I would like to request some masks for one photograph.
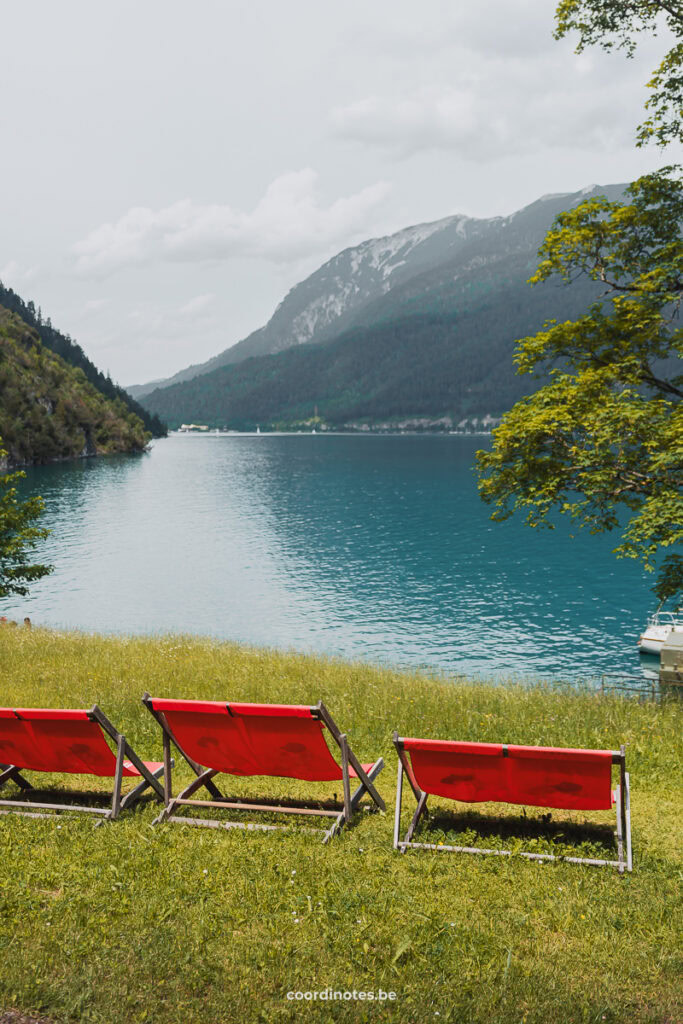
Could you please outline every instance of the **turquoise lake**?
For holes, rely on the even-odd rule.
[[[638,565],[613,558],[616,536],[590,537],[564,522],[554,531],[531,530],[517,520],[495,525],[477,494],[473,453],[491,442],[485,437],[433,436],[338,436],[318,435],[175,435],[154,444],[150,453],[53,465],[29,470],[21,494],[42,493],[48,507],[43,523],[53,531],[38,560],[54,563],[55,573],[34,586],[30,598],[6,600],[1,612],[17,619],[29,615],[34,623],[93,631],[136,633],[183,632],[378,663],[489,677],[595,678],[604,672],[642,672],[635,642],[653,606],[652,580]]]

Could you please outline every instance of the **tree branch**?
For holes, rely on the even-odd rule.
[[[642,377],[643,382],[651,385],[664,393],[683,399],[683,392],[673,384],[671,382],[660,379],[656,377],[650,372],[643,371]]]
[[[654,4],[664,10],[673,18],[683,25],[683,11],[679,8],[672,8],[671,4],[666,2],[663,0],[654,0]]]

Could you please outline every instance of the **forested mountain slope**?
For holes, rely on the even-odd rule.
[[[26,302],[11,289],[6,287],[0,281],[0,306],[15,313],[29,326],[34,329],[43,345],[59,356],[67,363],[82,370],[87,380],[106,398],[122,402],[128,411],[134,413],[143,423],[146,430],[156,437],[166,436],[166,428],[155,415],[149,413],[122,388],[101,372],[87,357],[80,346],[69,337],[54,328],[49,318],[43,319],[40,310],[36,310],[33,301]]]
[[[536,253],[555,216],[592,195],[605,193],[611,198],[621,197],[624,186],[612,185],[569,194],[546,196],[510,216],[478,219],[458,215],[404,229],[392,235],[369,240],[339,253],[289,292],[265,326],[203,364],[188,367],[171,378],[131,388],[138,399],[158,388],[167,387],[254,356],[273,354],[296,346],[329,341],[351,328],[410,316],[437,313],[441,316],[463,311],[478,304],[485,293],[508,285],[511,273],[521,286],[527,287],[516,271],[520,261],[532,271],[536,264]]]
[[[55,460],[88,455],[141,451],[151,438],[142,421],[120,397],[106,398],[90,382],[81,368],[73,366],[43,345],[36,331],[13,312],[0,305],[0,437],[10,465],[43,463]]]
[[[581,313],[596,294],[596,287],[581,281],[565,289],[549,283],[532,289],[524,284],[534,266],[520,259],[515,268],[508,264],[508,275],[488,288],[480,273],[462,288],[476,290],[479,297],[460,312],[439,303],[439,290],[431,308],[425,302],[415,313],[352,328],[331,342],[296,346],[278,354],[249,359],[178,384],[156,390],[142,400],[171,426],[194,422],[236,429],[273,426],[286,427],[306,422],[345,427],[411,420],[443,420],[442,426],[449,429],[466,420],[499,415],[538,383],[515,374],[512,356],[515,340],[539,329],[548,318],[566,319]]]

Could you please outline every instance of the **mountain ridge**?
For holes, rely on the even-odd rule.
[[[497,418],[534,386],[529,377],[517,377],[512,357],[517,340],[539,332],[549,319],[577,319],[601,296],[601,287],[584,276],[567,286],[551,280],[532,287],[527,282],[538,265],[538,250],[553,220],[562,209],[587,197],[586,190],[532,203],[508,217],[477,221],[452,217],[423,227],[421,239],[404,233],[364,243],[340,253],[289,293],[279,308],[291,314],[294,305],[310,311],[311,297],[344,296],[357,285],[361,298],[342,308],[332,320],[323,318],[305,343],[291,343],[296,320],[289,314],[287,344],[281,351],[251,356],[155,389],[141,402],[173,426],[189,422],[239,429],[270,426],[282,429],[316,422],[321,428],[350,429],[410,416],[440,422],[444,429],[482,417]],[[618,198],[622,185],[599,190]],[[392,286],[382,288],[382,278]]]
[[[554,216],[568,205],[573,205],[594,193],[608,193],[611,199],[623,194],[624,185],[591,186],[573,193],[549,194],[508,215],[489,218],[474,218],[459,214],[407,227],[388,235],[370,239],[341,251],[288,292],[265,325],[204,363],[193,364],[169,378],[129,387],[130,393],[140,400],[155,390],[189,380],[253,356],[270,355],[296,345],[332,340],[349,327],[368,321],[364,311],[386,307],[385,297],[400,289],[405,291],[410,280],[424,279],[425,274],[436,273],[461,259],[464,251],[495,241],[499,253],[505,248],[506,234],[511,232],[526,248],[538,247]],[[528,224],[525,243],[523,228]]]

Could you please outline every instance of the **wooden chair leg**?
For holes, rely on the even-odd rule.
[[[111,810],[107,816],[112,820],[117,818],[121,809],[121,793],[123,773],[123,765],[126,747],[125,738],[120,734],[117,743],[117,749],[116,766],[114,780],[114,786]]]
[[[628,772],[625,773],[625,819],[624,823],[626,847],[626,871],[631,872],[633,868],[631,829],[630,792],[630,776]]]
[[[419,821],[426,809],[427,798],[428,794],[423,791],[418,802],[416,810],[405,837],[405,841],[406,843],[410,842]]]
[[[30,790],[34,788],[20,773],[20,769],[16,766],[0,766],[4,769],[0,773],[0,789],[9,781],[15,781],[20,788],[24,790]]]
[[[122,797],[120,809],[122,811],[127,807],[133,804],[142,794],[146,789],[150,787],[150,783],[144,778],[140,783]],[[158,780],[164,772],[163,766],[151,773],[154,778]]]
[[[342,761],[344,808],[345,820],[347,824],[351,821],[352,808],[351,810],[351,800],[349,770],[349,749],[346,734],[343,734],[339,737],[340,741]]]
[[[330,829],[325,832],[323,840],[323,844],[327,844],[343,827],[346,822],[346,811],[344,808],[337,817]],[[365,783],[362,782],[350,797],[350,810],[352,816],[360,802],[366,794],[372,796]],[[379,758],[368,774],[368,778],[372,783],[382,769],[384,765],[383,758]]]
[[[402,803],[403,775],[403,764],[399,757],[398,766],[396,798],[395,810],[394,833],[393,845],[394,849],[399,849],[401,807]]]

